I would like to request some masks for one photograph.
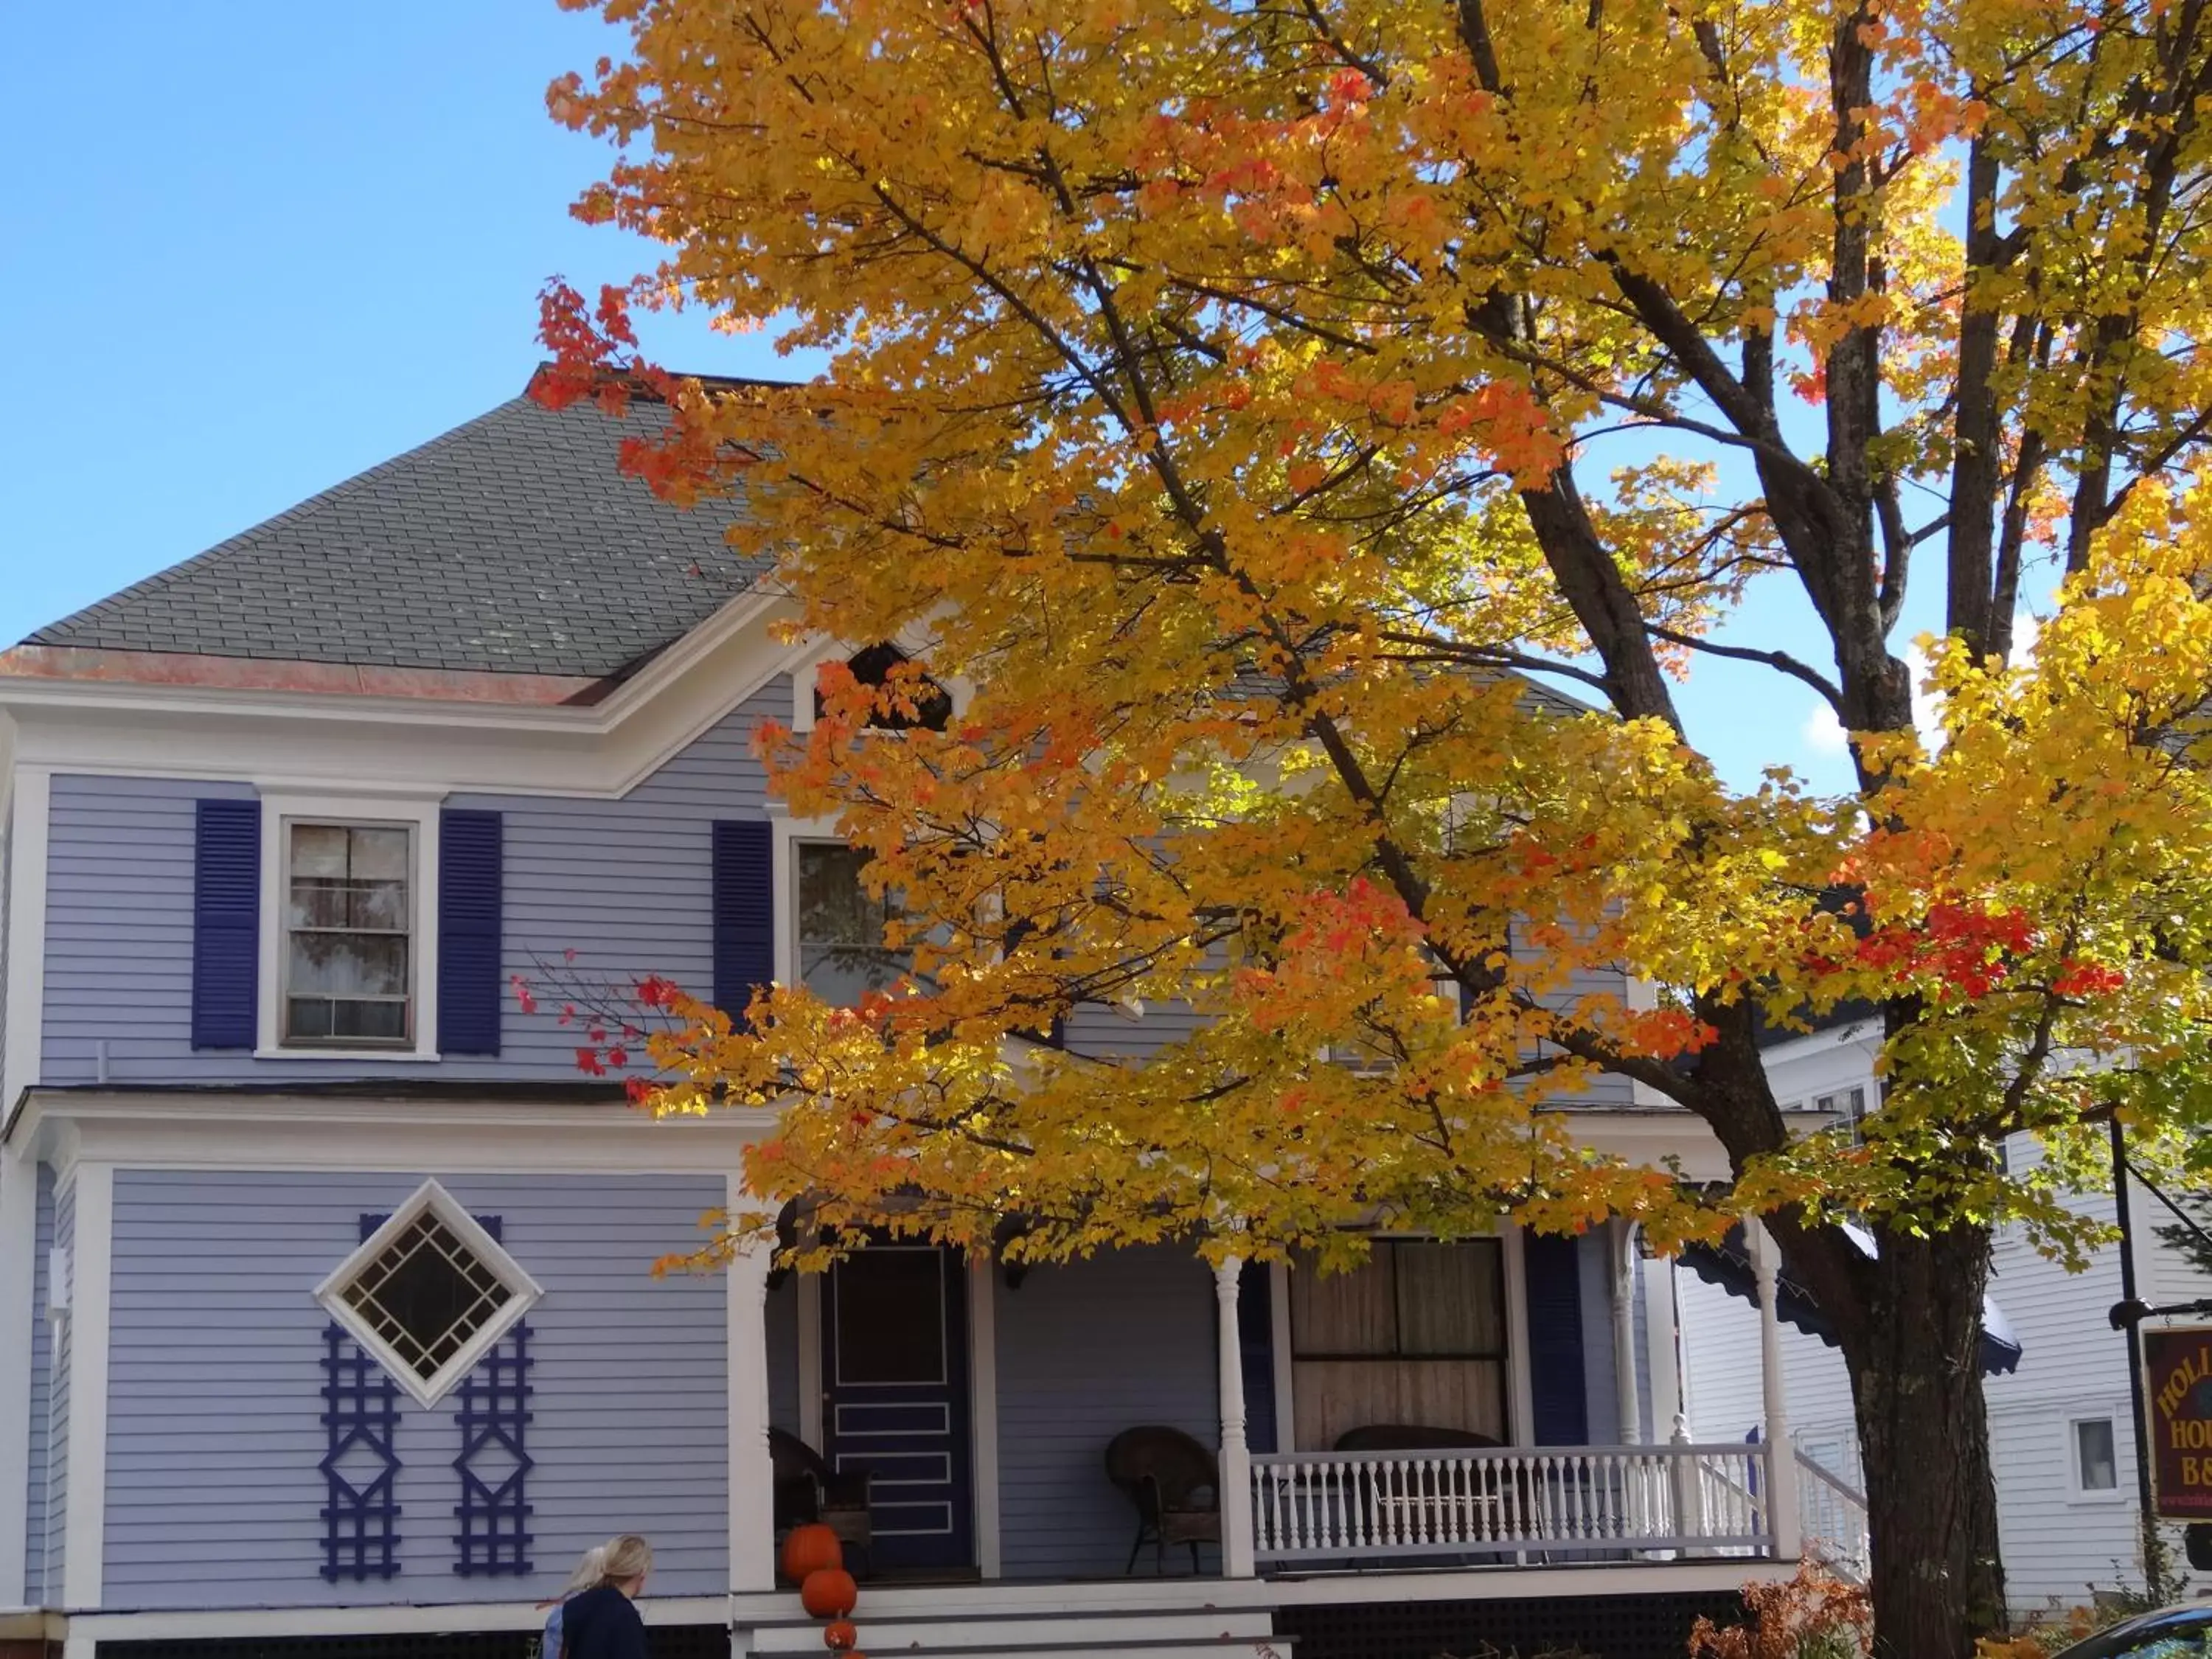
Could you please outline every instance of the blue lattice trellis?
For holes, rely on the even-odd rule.
[[[327,1502],[320,1512],[324,1525],[322,1576],[328,1581],[394,1577],[399,1571],[396,1479],[400,1465],[394,1445],[399,1390],[393,1380],[334,1322],[325,1329],[324,1390],[327,1452],[319,1466],[326,1481]],[[349,1475],[344,1467],[350,1460],[356,1467]],[[365,1462],[368,1478],[359,1478]]]
[[[531,1387],[528,1325],[519,1325],[500,1340],[461,1383],[459,1419],[463,1449],[453,1464],[461,1478],[461,1501],[453,1510],[458,1519],[456,1572],[461,1576],[523,1575],[532,1571],[526,1481],[532,1463],[525,1449]],[[474,1464],[488,1452],[507,1454],[507,1473],[495,1482],[479,1474]]]

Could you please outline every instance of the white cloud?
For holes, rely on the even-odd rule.
[[[1800,738],[1811,751],[1822,755],[1842,755],[1847,751],[1846,734],[1834,711],[1826,702],[1815,702],[1800,729]]]

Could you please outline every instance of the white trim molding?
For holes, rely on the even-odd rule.
[[[261,794],[258,1057],[349,1062],[404,1060],[433,1062],[438,1059],[437,1006],[440,797],[370,793],[304,795],[265,791]],[[409,1007],[411,1039],[408,1045],[347,1047],[335,1044],[285,1043],[283,1035],[287,899],[287,828],[294,823],[406,829],[410,835],[409,916]]]
[[[14,1605],[26,1589],[32,1364],[36,1239],[37,1162],[27,1150],[0,1146],[0,1605]]]
[[[69,772],[234,780],[245,774],[304,788],[402,787],[598,798],[620,798],[769,683],[808,647],[778,638],[781,624],[796,618],[796,606],[778,593],[743,593],[597,702],[547,705],[0,676],[0,708],[16,721],[19,759]]]
[[[732,1255],[726,1266],[727,1500],[729,1534],[729,1582],[733,1593],[774,1591],[775,1587],[775,1478],[769,1438],[771,1423],[766,1306],[774,1245],[757,1237]],[[732,1222],[759,1206],[746,1190],[744,1176],[740,1170],[726,1176],[725,1210]]]
[[[1504,1283],[1509,1372],[1508,1409],[1510,1444],[1522,1448],[1534,1445],[1533,1373],[1529,1352],[1529,1324],[1525,1270],[1525,1233],[1519,1223],[1504,1222],[1499,1225],[1500,1264]]]
[[[0,1119],[14,1109],[26,1089],[37,1082],[41,1075],[45,950],[52,773],[46,768],[18,765],[15,772],[11,816],[4,849],[9,866],[5,1001],[5,1065],[0,1074]]]
[[[67,1444],[68,1483],[64,1522],[65,1544],[62,1602],[70,1610],[98,1608],[103,1595],[114,1164],[106,1162],[79,1161],[74,1170],[73,1307],[68,1326],[70,1395]]]
[[[135,1168],[321,1171],[333,1169],[419,1175],[427,1167],[448,1174],[685,1174],[737,1161],[744,1145],[765,1138],[774,1127],[772,1112],[731,1109],[702,1116],[653,1120],[623,1103],[523,1102],[411,1097],[396,1083],[391,1095],[318,1096],[306,1085],[297,1095],[34,1090],[5,1137],[9,1149],[44,1157],[64,1179],[79,1158],[100,1159]]]
[[[318,1285],[313,1294],[324,1310],[422,1407],[434,1407],[544,1295],[541,1288],[510,1255],[435,1179],[428,1179]],[[426,1218],[435,1221],[509,1293],[435,1370],[425,1376],[395,1350],[391,1338],[346,1295],[348,1286],[377,1263],[410,1230]]]

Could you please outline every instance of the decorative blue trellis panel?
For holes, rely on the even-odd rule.
[[[322,1577],[326,1580],[390,1578],[399,1573],[397,1480],[401,1465],[396,1451],[399,1390],[397,1383],[334,1322],[325,1328],[324,1391],[327,1451],[319,1466],[326,1483],[326,1504],[319,1513],[324,1525]]]
[[[455,1572],[463,1577],[529,1574],[532,1570],[526,1478],[533,1464],[526,1449],[526,1428],[531,1419],[530,1329],[525,1322],[501,1338],[459,1387],[461,1450],[453,1463],[461,1480]]]

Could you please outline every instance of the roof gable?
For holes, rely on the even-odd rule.
[[[31,635],[27,644],[383,667],[590,677],[621,676],[693,629],[754,580],[763,567],[738,559],[724,541],[727,505],[682,511],[617,470],[621,440],[649,433],[666,416],[659,406],[640,401],[619,421],[585,401],[556,413],[521,397]]]

